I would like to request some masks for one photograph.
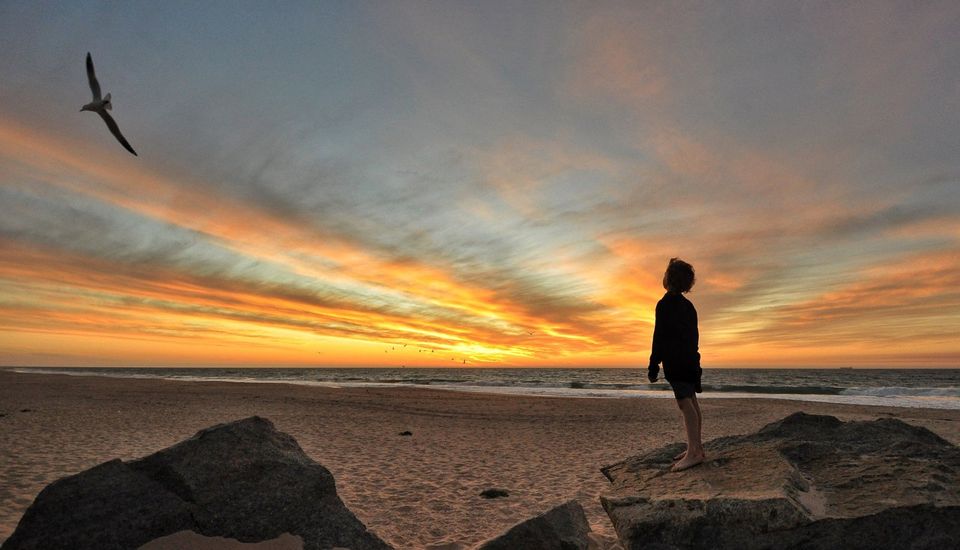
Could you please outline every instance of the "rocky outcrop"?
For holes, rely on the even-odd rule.
[[[503,534],[479,545],[476,550],[513,550],[517,549],[534,550],[587,550],[589,542],[590,527],[583,510],[577,501],[571,500],[544,513],[516,525]]]
[[[689,549],[820,548],[934,548],[957,547],[960,542],[960,449],[926,429],[892,419],[844,423],[834,417],[795,413],[750,435],[719,438],[705,444],[708,461],[684,472],[669,472],[672,457],[685,447],[677,443],[601,469],[613,485],[610,495],[600,498],[625,548]]]
[[[3,550],[65,548],[78,549],[134,549],[150,541],[180,531],[192,531],[208,537],[225,537],[245,542],[266,541],[287,533],[301,537],[305,549],[340,547],[377,550],[391,548],[369,530],[345,507],[336,492],[334,478],[327,469],[311,460],[292,437],[276,430],[269,420],[253,417],[201,430],[194,437],[142,459],[129,462],[114,460],[59,480],[44,488],[24,514],[13,535],[3,544]]]

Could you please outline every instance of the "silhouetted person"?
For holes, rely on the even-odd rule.
[[[702,416],[696,393],[702,393],[700,358],[698,347],[699,339],[697,313],[693,305],[683,294],[689,292],[696,280],[692,265],[673,257],[669,263],[663,278],[663,286],[667,291],[656,305],[656,318],[648,374],[650,382],[657,382],[661,361],[665,377],[671,386],[682,415],[687,437],[687,450],[677,456],[671,470],[679,471],[703,462],[705,457],[701,438]]]

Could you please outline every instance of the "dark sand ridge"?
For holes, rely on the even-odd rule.
[[[271,418],[277,428],[294,436],[307,454],[333,472],[341,498],[362,521],[384,539],[402,549],[446,543],[471,544],[498,534],[512,525],[573,497],[581,500],[594,531],[610,536],[614,533],[597,497],[610,487],[598,469],[644,450],[683,439],[677,408],[670,399],[589,399],[510,396],[409,388],[330,388],[258,383],[194,382],[10,373],[0,372],[0,473],[0,540],[6,538],[37,493],[48,483],[113,458],[134,459],[173,444],[210,425],[255,415]],[[955,444],[960,444],[960,411],[861,406],[760,399],[707,399],[702,400],[705,439],[752,432],[795,411],[833,415],[843,420],[895,417],[928,428]],[[488,487],[508,488],[511,497],[486,501],[477,495]],[[409,429],[414,436],[397,435]]]

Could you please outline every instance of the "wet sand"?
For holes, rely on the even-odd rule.
[[[673,400],[528,397],[410,388],[327,388],[265,383],[192,382],[0,372],[0,531],[0,540],[6,540],[37,493],[50,482],[114,458],[135,459],[178,442],[211,425],[254,415],[270,418],[279,429],[293,435],[308,455],[334,473],[340,498],[368,527],[397,548],[465,547],[503,532],[512,525],[574,497],[582,503],[593,529],[612,545],[614,533],[597,499],[608,486],[598,468],[637,453],[683,439],[679,413]],[[704,439],[751,432],[794,411],[834,415],[845,421],[892,417],[929,428],[954,444],[960,444],[960,411],[863,406],[764,399],[711,399],[708,393],[701,399]],[[510,497],[489,500],[479,497],[480,491],[493,487],[507,489]],[[407,429],[413,436],[398,436]]]

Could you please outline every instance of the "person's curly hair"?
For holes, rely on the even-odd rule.
[[[681,293],[686,293],[690,291],[695,282],[695,273],[692,265],[675,257],[671,258],[663,278],[663,287],[669,291]]]

